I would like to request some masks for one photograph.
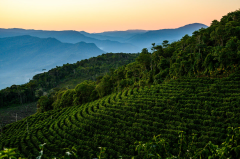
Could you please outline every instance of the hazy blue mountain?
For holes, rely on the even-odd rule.
[[[79,32],[70,30],[68,31],[51,31],[35,30],[13,29],[0,29],[0,37],[6,37],[18,35],[29,35],[44,38],[52,37],[57,39],[62,42],[67,43],[76,43],[82,41],[89,43],[95,43],[97,47],[107,52],[118,52],[133,53],[140,52],[142,48],[151,48],[151,43],[161,44],[163,40],[167,40],[171,42],[180,40],[185,34],[191,35],[195,31],[203,27],[204,28],[209,27],[205,25],[200,23],[189,24],[175,29],[171,29],[151,30],[152,31],[144,30],[137,30],[115,31],[108,31],[100,33],[88,33],[84,31]]]
[[[135,53],[141,51],[141,48],[139,48],[131,44],[127,43],[122,43],[117,41],[107,40],[101,40],[86,36],[77,31],[71,31],[73,30],[65,31],[53,31],[33,30],[13,29],[0,29],[0,37],[8,37],[22,35],[29,35],[41,38],[46,38],[50,37],[55,38],[62,42],[67,43],[77,43],[82,41],[88,43],[92,43],[96,44],[96,46],[103,50],[107,52],[116,52]]]
[[[208,26],[198,23],[192,23],[194,24],[190,24],[174,29],[167,29],[155,30],[149,31],[145,33],[136,35],[128,39],[126,42],[131,43],[137,46],[148,47],[146,48],[151,47],[151,45],[152,43],[161,44],[163,40],[167,40],[170,42],[176,41],[181,39],[184,35],[189,34],[187,35],[191,36],[193,32],[203,27],[203,28],[207,28]]]
[[[147,32],[147,30],[128,30],[124,31],[108,31],[100,33],[92,33],[95,35],[107,36],[114,37],[122,38],[127,40],[128,39],[135,35],[142,34]]]
[[[4,29],[0,28],[0,38],[9,37],[15,36],[28,35],[31,33],[35,32],[37,30],[28,30],[16,28],[8,29]]]
[[[54,38],[44,38],[44,39],[27,35],[22,36],[10,37],[4,38],[0,38],[0,90],[7,84],[9,86],[13,84],[23,84],[35,74],[42,71],[43,68],[47,70],[67,63],[74,63],[83,59],[87,59],[91,57],[99,55],[105,52],[97,47],[94,43],[89,43],[81,42],[74,44],[67,43],[63,43],[58,40]]]
[[[89,37],[101,40],[108,40],[122,42],[124,43],[126,40],[126,38],[119,37],[109,36],[102,35],[98,33],[89,33],[84,31],[80,31],[80,33],[87,37]]]

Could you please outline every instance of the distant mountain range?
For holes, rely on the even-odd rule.
[[[133,45],[128,43],[124,43],[117,41],[111,41],[115,39],[113,38],[105,38],[95,39],[98,37],[92,36],[86,36],[77,31],[52,31],[34,30],[14,29],[0,29],[0,37],[7,37],[23,35],[28,35],[37,37],[42,38],[46,38],[50,37],[55,38],[64,43],[76,43],[81,42],[92,43],[96,44],[96,46],[103,50],[107,52],[120,53],[118,52],[132,53],[136,53],[141,51],[141,48],[139,48]],[[104,40],[102,40],[100,39],[104,39]],[[109,39],[107,40],[105,40],[105,39]]]
[[[60,41],[66,43],[77,43],[82,41],[88,43],[93,43],[102,50],[106,52],[111,52],[115,53],[119,52],[130,53],[134,53],[141,52],[142,48],[150,48],[152,43],[161,44],[163,40],[167,40],[171,42],[179,40],[185,35],[187,34],[191,36],[193,32],[201,28],[206,28],[209,26],[199,23],[193,23],[174,29],[147,30],[137,30],[115,31],[110,31],[99,33],[88,33],[84,31],[79,31],[81,32],[71,30],[67,31],[50,31],[38,30],[12,29],[0,29],[0,38],[7,37],[23,35],[29,35],[41,38],[46,38],[50,37],[55,38]]]
[[[84,35],[84,36],[97,39],[102,40],[108,40],[121,42],[125,42],[126,40],[126,39],[121,37],[109,36],[99,33],[90,33],[83,31],[78,32]]]
[[[100,33],[93,33],[93,35],[98,35],[112,37],[122,38],[126,40],[130,38],[135,35],[142,34],[148,32],[148,30],[128,30],[124,31],[108,31]]]
[[[115,40],[121,42],[128,43],[141,48],[150,48],[152,43],[155,43],[161,45],[164,40],[168,40],[170,42],[176,41],[180,40],[183,36],[187,34],[191,36],[193,32],[200,29],[201,28],[206,28],[209,26],[199,23],[192,23],[194,24],[190,24],[174,29],[170,29],[150,30],[137,30],[117,31],[111,31],[99,33],[87,33],[83,31],[79,32],[86,36],[94,38],[98,38],[104,40],[108,39],[111,40]]]
[[[28,30],[15,28],[11,29],[0,29],[0,89],[11,85],[24,83],[34,75],[43,69],[47,70],[66,63],[73,63],[89,57],[96,56],[106,52],[121,53],[119,52],[130,53],[135,53],[140,52],[144,48],[150,49],[152,43],[161,44],[165,40],[171,42],[180,40],[183,36],[187,34],[191,36],[193,32],[201,28],[207,28],[208,26],[198,23],[190,24],[174,29],[148,30],[137,30],[115,31],[110,31],[99,33],[89,33],[82,31],[55,31],[33,30]]]
[[[153,43],[160,44],[165,40],[169,40],[167,41],[171,42],[180,40],[183,36],[187,34],[190,36],[191,36],[193,32],[200,29],[201,28],[207,28],[208,26],[199,23],[195,23],[193,24],[185,25],[185,26],[174,29],[165,29],[149,31],[142,34],[139,34],[135,35],[127,40],[125,41],[127,42],[137,46],[147,47],[151,47],[152,42]]]
[[[1,90],[3,83],[5,86],[8,81],[8,86],[12,86],[15,76],[17,79],[16,73],[20,75],[20,76],[24,76],[33,73],[28,79],[32,77],[37,72],[42,71],[43,68],[47,70],[67,63],[74,63],[83,59],[87,59],[91,57],[101,55],[99,54],[105,53],[104,51],[99,49],[94,43],[90,43],[80,42],[74,44],[68,43],[63,43],[58,40],[54,38],[42,38],[34,37],[27,35],[22,35],[24,36],[19,36],[3,38],[0,38],[0,88]],[[17,84],[27,82],[25,78],[14,84]]]

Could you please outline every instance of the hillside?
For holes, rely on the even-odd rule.
[[[178,140],[179,132],[186,134],[186,141],[191,147],[191,153],[202,151],[201,158],[206,158],[214,152],[204,146],[210,142],[219,145],[225,141],[228,127],[240,127],[239,117],[240,113],[239,105],[240,87],[240,67],[239,63],[240,57],[240,10],[236,10],[222,17],[221,21],[213,20],[211,26],[194,31],[192,36],[186,35],[179,41],[169,44],[166,39],[161,45],[152,44],[152,53],[143,48],[136,61],[117,68],[116,70],[112,69],[102,77],[98,77],[96,82],[92,81],[84,81],[72,89],[59,90],[53,94],[40,97],[38,101],[38,113],[20,121],[5,126],[0,141],[0,148],[7,147],[17,147],[24,157],[32,158],[39,154],[38,144],[45,143],[43,158],[54,156],[60,157],[64,155],[66,148],[75,147],[78,155],[82,158],[96,157],[96,153],[100,151],[97,147],[107,147],[107,158],[118,158],[121,154],[122,158],[130,158],[134,155],[136,159],[141,159],[143,154],[134,151],[137,142],[147,142],[155,135],[161,134],[161,141],[167,140],[169,153],[180,158],[188,158],[178,149],[187,151],[188,147],[182,148]],[[239,158],[239,135],[237,141],[230,139],[238,147],[229,151],[229,155],[222,158]],[[195,142],[190,142],[194,138]]]
[[[74,88],[78,84],[85,80],[89,80],[96,81],[98,76],[102,76],[109,72],[110,69],[115,69],[122,66],[130,63],[134,61],[139,54],[111,53],[99,55],[96,57],[92,57],[88,59],[82,60],[72,64],[63,64],[65,65],[55,67],[48,71],[34,75],[30,81],[25,84],[21,85],[13,85],[4,89],[0,90],[0,107],[5,107],[10,106],[16,104],[23,104],[31,102],[35,102],[41,95],[59,90],[69,88]]]
[[[240,92],[239,85],[240,74],[239,73],[226,78],[220,79],[198,78],[184,78],[170,81],[163,84],[126,90],[122,92],[112,94],[96,101],[79,106],[72,107],[50,111],[34,115],[5,127],[0,142],[0,148],[5,147],[16,147],[22,152],[24,156],[30,158],[38,155],[38,145],[42,143],[46,143],[44,150],[45,157],[53,155],[60,156],[64,153],[63,148],[75,146],[81,158],[89,158],[90,154],[96,154],[98,147],[108,147],[107,154],[109,154],[108,158],[117,158],[117,154],[122,154],[123,158],[129,158],[135,155],[134,148],[134,141],[145,141],[150,140],[153,135],[161,134],[162,137],[168,139],[171,145],[177,141],[178,131],[184,131],[188,137],[193,133],[198,135],[198,139],[195,143],[197,148],[202,148],[210,139],[214,144],[219,144],[226,138],[226,129],[228,126],[235,127],[239,127],[240,119],[235,117],[239,116],[240,110],[238,106]],[[172,149],[173,155],[176,150]]]
[[[71,102],[71,100],[77,101],[86,97],[76,92],[82,92],[79,90],[84,88],[89,92],[89,96],[94,94],[94,98],[88,101],[106,96],[112,93],[120,91],[125,88],[131,88],[161,84],[162,82],[183,77],[193,77],[197,78],[201,77],[216,78],[223,78],[236,71],[240,68],[238,61],[240,60],[239,52],[240,40],[239,34],[240,18],[239,11],[230,13],[222,18],[220,22],[214,20],[209,28],[202,28],[193,32],[193,36],[184,35],[180,41],[171,43],[169,44],[167,40],[163,41],[162,45],[158,45],[152,44],[152,52],[150,52],[145,47],[136,59],[136,61],[125,66],[123,66],[102,77],[97,83],[91,84],[85,83],[80,85],[72,90],[60,91],[56,94],[48,98],[52,100],[48,105],[41,106],[45,108],[52,109],[62,107],[73,106],[80,102]],[[64,98],[68,98],[68,104],[59,104],[66,102]],[[228,34],[218,34],[224,31],[228,32]],[[79,99],[73,97],[77,95]]]

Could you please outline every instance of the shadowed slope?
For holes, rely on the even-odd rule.
[[[97,147],[108,147],[107,154],[109,154],[108,158],[116,158],[120,153],[125,158],[129,158],[134,155],[134,141],[146,141],[152,138],[153,135],[161,134],[162,137],[169,139],[170,144],[176,144],[177,140],[178,131],[185,131],[186,135],[190,137],[192,133],[198,134],[198,140],[195,145],[200,148],[210,141],[216,144],[220,144],[226,137],[226,128],[230,126],[235,127],[240,127],[238,116],[240,112],[238,105],[239,101],[240,91],[239,74],[235,74],[228,78],[218,79],[201,78],[197,79],[189,78],[173,80],[167,83],[162,84],[149,87],[143,87],[127,90],[107,96],[99,100],[79,106],[56,110],[31,116],[23,120],[9,125],[4,128],[2,136],[0,140],[0,148],[5,147],[16,147],[22,152],[25,157],[38,156],[38,145],[41,143],[47,143],[44,149],[45,156],[58,155],[65,152],[62,148],[76,146],[78,153],[84,158],[99,151]],[[175,153],[174,148],[171,153]]]

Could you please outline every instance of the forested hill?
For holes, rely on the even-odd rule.
[[[76,85],[85,80],[91,80],[95,81],[98,76],[102,76],[106,74],[111,69],[115,69],[123,65],[133,62],[139,54],[112,53],[106,53],[108,54],[103,54],[96,57],[92,57],[92,58],[79,61],[73,64],[65,64],[62,66],[58,66],[46,72],[39,74],[35,75],[32,80],[25,84],[21,85],[13,85],[4,89],[0,90],[0,106],[2,107],[9,106],[15,104],[22,104],[35,101],[39,98],[39,96],[48,94],[50,89],[53,94],[55,91],[64,88],[74,88]]]
[[[0,148],[7,147],[17,147],[23,157],[33,158],[39,154],[38,144],[45,143],[43,158],[56,156],[60,158],[65,154],[66,148],[71,149],[80,158],[95,158],[103,146],[108,148],[104,152],[106,158],[113,159],[120,157],[130,159],[133,155],[137,159],[142,159],[144,150],[134,151],[137,144],[149,141],[155,144],[146,144],[144,148],[154,150],[159,149],[153,153],[164,158],[177,158],[211,158],[240,158],[239,143],[239,130],[226,129],[230,127],[240,128],[240,111],[239,107],[240,85],[240,68],[239,64],[240,56],[240,9],[222,17],[220,21],[213,20],[211,26],[194,32],[192,36],[185,35],[181,40],[168,44],[168,41],[163,41],[162,45],[153,45],[151,54],[145,47],[135,61],[111,71],[102,77],[97,78],[96,82],[88,80],[78,84],[74,89],[59,90],[55,93],[40,97],[38,101],[38,113],[25,119],[9,125],[3,128],[0,140]],[[151,140],[153,136],[161,134],[159,143],[155,143],[155,139]],[[238,131],[238,136],[227,136],[227,130],[233,134]],[[223,147],[219,146],[222,142]]]
[[[207,28],[202,28],[194,32],[192,36],[186,35],[179,41],[168,44],[167,40],[163,41],[162,45],[155,46],[153,42],[152,53],[150,53],[145,47],[142,51],[135,62],[129,64],[121,67],[102,77],[97,83],[87,82],[80,84],[75,89],[64,91],[66,90],[61,91],[50,97],[50,101],[48,105],[44,105],[42,110],[50,110],[74,105],[78,105],[97,99],[115,92],[119,92],[125,88],[132,88],[155,84],[160,84],[164,81],[168,81],[172,79],[177,79],[183,77],[193,77],[197,78],[199,77],[220,78],[225,77],[239,69],[240,51],[240,12],[239,10],[222,17],[221,21],[213,20],[211,26]],[[64,100],[68,97],[69,100],[66,105],[62,100]],[[74,96],[77,96],[79,101],[74,103]],[[85,91],[89,87],[88,93],[83,94],[80,91]],[[44,103],[44,100],[39,103]]]
[[[187,158],[199,154],[198,158],[208,158],[209,155],[216,154],[216,151],[207,151],[208,149],[213,150],[219,147],[213,147],[206,145],[210,141],[214,144],[219,145],[224,142],[227,136],[227,127],[240,127],[240,118],[239,99],[240,91],[239,86],[240,72],[228,78],[219,79],[199,78],[189,78],[174,80],[167,83],[131,89],[124,90],[85,104],[54,110],[36,114],[22,120],[6,126],[3,130],[0,140],[0,149],[8,147],[18,148],[22,157],[33,158],[39,155],[39,145],[45,143],[43,150],[43,158],[48,158],[52,156],[59,158],[65,155],[66,151],[74,152],[76,159],[96,158],[99,153],[99,146],[108,148],[104,155],[106,158],[115,159],[119,157],[130,159],[133,155],[137,159],[143,159],[143,151],[135,152],[136,143],[150,141],[153,145],[157,145],[155,150],[148,146],[145,150],[149,150],[158,154],[164,158],[168,156],[180,156],[177,158]],[[239,136],[230,141],[230,146],[225,148],[229,151],[221,155],[230,154],[232,159],[240,157],[238,152]],[[73,102],[70,98],[71,92],[63,94],[64,98],[59,103],[60,106],[69,105]],[[151,138],[161,133],[160,139],[158,143]],[[74,102],[81,102],[77,96],[74,96]],[[81,93],[77,88],[78,96]],[[86,94],[87,99],[89,94]],[[233,147],[237,149],[230,149]],[[146,154],[150,153],[145,151]]]

